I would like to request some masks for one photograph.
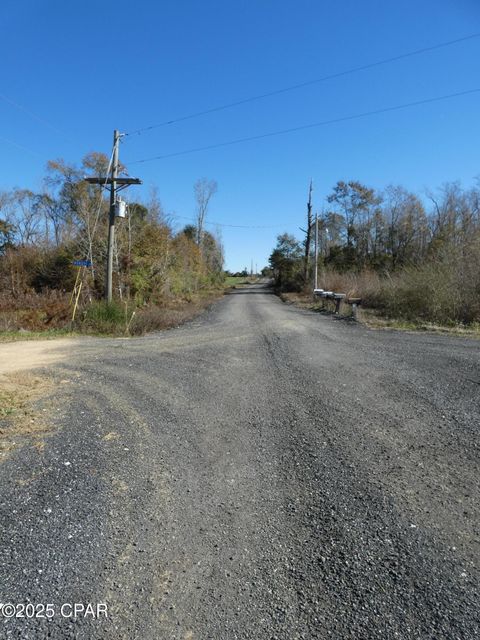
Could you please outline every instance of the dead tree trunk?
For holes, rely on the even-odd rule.
[[[312,210],[312,197],[313,185],[312,180],[310,182],[308,199],[307,206],[307,222],[305,243],[304,266],[304,281],[306,285],[308,283],[309,275],[310,252],[311,242],[311,237],[313,221]]]

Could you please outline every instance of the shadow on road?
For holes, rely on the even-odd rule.
[[[269,294],[274,294],[273,288],[266,286],[262,286],[260,287],[256,285],[252,285],[252,288],[233,289],[227,292],[229,296],[230,295],[241,295],[262,294],[262,295]]]
[[[247,284],[237,288],[235,287],[228,291],[228,294],[242,295],[259,294],[269,294],[273,295],[274,293],[271,280],[265,279],[257,283]]]

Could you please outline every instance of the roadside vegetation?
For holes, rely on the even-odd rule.
[[[146,202],[129,202],[127,219],[117,219],[113,277],[114,301],[107,305],[103,300],[107,247],[108,195],[101,187],[84,182],[84,176],[106,175],[109,163],[107,157],[99,153],[91,153],[84,158],[80,167],[70,165],[61,160],[49,162],[41,192],[18,188],[0,194],[0,337],[64,334],[70,332],[137,335],[153,330],[173,326],[191,317],[224,292],[225,280],[221,239],[203,228],[208,206],[217,189],[215,181],[202,178],[195,183],[193,191],[196,206],[195,223],[178,230],[163,209],[156,193]],[[75,266],[77,260],[89,261],[89,267]]]
[[[45,396],[52,387],[52,381],[45,377],[35,376],[28,372],[16,372],[0,377],[0,463],[8,456],[9,452],[25,442],[32,442],[40,451],[44,445],[44,437],[49,433],[50,429],[43,416],[36,405],[38,399]]]
[[[401,186],[390,186],[383,193],[354,181],[347,182],[339,181],[328,196],[326,210],[319,216],[318,229],[319,272],[318,287],[360,299],[371,320],[374,315],[382,320],[385,326],[393,325],[426,328],[435,326],[480,328],[480,184],[470,189],[462,189],[458,183],[447,184],[437,191],[428,193],[424,201]],[[278,235],[277,244],[270,257],[270,268],[278,291],[303,295],[304,300],[312,294],[314,278],[314,221],[310,207],[307,213],[307,236],[300,240],[288,234]]]
[[[230,272],[225,272],[225,285],[228,287],[233,287],[245,285],[253,284],[258,281],[258,274],[248,273],[246,267],[243,271],[234,273]]]

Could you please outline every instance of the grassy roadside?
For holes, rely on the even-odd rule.
[[[36,328],[31,330],[27,329],[0,331],[0,343],[29,340],[48,340],[66,337],[77,337],[83,335],[92,335],[101,337],[122,336],[136,336],[143,335],[152,331],[168,329],[180,325],[193,318],[214,302],[223,296],[232,285],[226,285],[222,287],[200,291],[191,295],[188,299],[173,299],[160,306],[152,305],[137,307],[116,301],[108,305],[103,301],[95,301],[79,311],[75,322],[65,321],[64,326],[60,326],[43,330]]]
[[[153,331],[175,327],[193,318],[223,296],[228,288],[220,288],[212,290],[205,290],[195,294],[188,300],[176,300],[167,305],[160,307],[149,306],[142,309],[129,310],[116,303],[110,307],[101,301],[89,307],[90,313],[73,329],[69,327],[54,328],[43,331],[8,331],[0,332],[0,343],[40,340],[80,336],[87,334],[101,337],[122,336],[137,336]],[[45,436],[52,431],[43,412],[39,407],[38,401],[48,396],[54,385],[53,381],[44,376],[34,375],[27,371],[18,371],[0,375],[0,462],[6,459],[13,450],[26,444],[33,444],[40,452],[43,448]],[[132,328],[132,320],[138,320],[137,326]]]
[[[254,276],[249,277],[237,276],[227,276],[225,280],[225,286],[228,288],[245,285],[255,284],[258,280],[258,278]]]
[[[73,329],[69,327],[55,328],[42,331],[10,331],[0,332],[0,343],[40,340],[80,336],[87,334],[100,337],[123,336],[137,336],[153,331],[175,327],[193,318],[225,294],[226,287],[212,290],[205,290],[194,295],[188,300],[176,300],[167,305],[160,307],[149,306],[142,309],[129,310],[117,303],[109,306],[102,302],[95,303],[88,308],[89,313]],[[39,409],[38,401],[48,396],[53,386],[53,381],[44,376],[34,375],[25,370],[0,375],[0,462],[6,459],[13,450],[26,444],[33,444],[40,452],[44,445],[44,439],[51,431],[43,411]],[[138,322],[136,327],[132,326],[134,319]]]
[[[56,329],[51,329],[44,331],[30,331],[26,330],[20,331],[4,331],[0,332],[0,343],[29,340],[51,340],[64,337],[74,337],[82,334],[78,332],[67,328],[60,328]]]
[[[44,445],[44,437],[49,433],[50,429],[43,414],[36,406],[36,401],[45,396],[51,390],[53,383],[49,378],[34,375],[29,372],[20,371],[0,377],[0,462],[5,459],[12,450],[28,442],[33,443],[37,449],[42,450]]]
[[[359,321],[370,328],[380,330],[393,330],[438,333],[463,337],[467,337],[480,339],[480,324],[476,324],[468,326],[464,325],[452,325],[448,326],[431,323],[421,320],[411,321],[395,318],[391,318],[383,316],[374,310],[369,308],[360,310]]]
[[[374,330],[393,330],[435,333],[480,339],[480,324],[468,326],[462,325],[455,325],[445,326],[427,322],[420,319],[416,321],[409,321],[402,319],[383,316],[374,309],[359,307],[357,318],[358,322]],[[312,295],[307,293],[280,293],[279,296],[285,303],[320,313],[333,314],[333,304],[326,301],[324,305],[319,301],[312,299]],[[340,316],[344,318],[353,318],[350,305],[341,304]]]

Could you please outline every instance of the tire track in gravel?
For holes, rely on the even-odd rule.
[[[0,584],[9,597],[107,599],[111,616],[108,621],[54,621],[45,625],[15,620],[1,626],[12,638],[110,640],[350,639],[405,638],[440,640],[470,640],[478,636],[478,520],[476,459],[479,407],[466,380],[480,374],[479,358],[473,341],[371,331],[284,305],[265,289],[254,287],[226,297],[202,317],[176,330],[130,341],[91,341],[70,361],[56,365],[55,372],[75,380],[43,455],[28,449],[17,452],[1,470],[2,547],[0,552],[9,580]]]

